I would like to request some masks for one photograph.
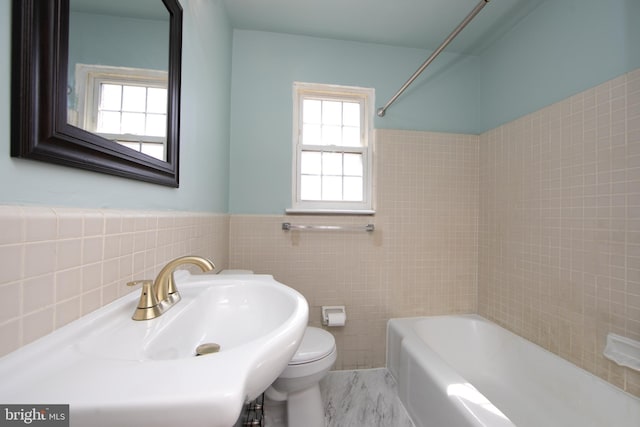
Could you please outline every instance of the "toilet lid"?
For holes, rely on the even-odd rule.
[[[335,341],[333,335],[322,329],[314,327],[307,327],[303,336],[302,341],[297,351],[289,363],[289,365],[295,365],[312,362],[323,358],[330,354],[335,347]]]

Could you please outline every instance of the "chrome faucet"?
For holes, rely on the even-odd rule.
[[[132,316],[133,320],[149,320],[161,315],[175,304],[181,299],[174,280],[173,273],[178,266],[185,264],[193,264],[199,267],[204,272],[215,270],[215,265],[209,259],[198,256],[184,256],[172,260],[163,267],[154,281],[148,280],[135,281],[127,283],[128,286],[142,285],[142,294],[134,315]]]

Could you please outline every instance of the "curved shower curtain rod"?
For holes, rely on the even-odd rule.
[[[380,117],[385,117],[386,111],[396,100],[426,68],[467,25],[486,5],[491,0],[481,0],[476,6],[430,56],[384,106],[377,109],[377,115]]]

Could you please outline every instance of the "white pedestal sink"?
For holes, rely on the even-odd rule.
[[[183,299],[160,317],[145,322],[130,319],[140,297],[136,291],[0,359],[0,401],[4,404],[70,404],[70,426],[77,427],[150,426],[229,427],[234,424],[245,401],[253,399],[265,390],[285,368],[301,341],[308,319],[308,305],[303,296],[267,275],[191,275],[185,271],[177,271],[174,276]],[[220,344],[220,352],[196,357],[195,348],[204,343]]]

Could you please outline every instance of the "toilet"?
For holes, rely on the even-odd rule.
[[[322,329],[314,327],[307,327],[300,345],[298,349],[286,368],[268,389],[265,393],[266,398],[278,402],[286,401],[287,427],[324,427],[324,408],[319,387],[320,380],[324,378],[334,364],[337,356],[335,340],[332,334]]]

